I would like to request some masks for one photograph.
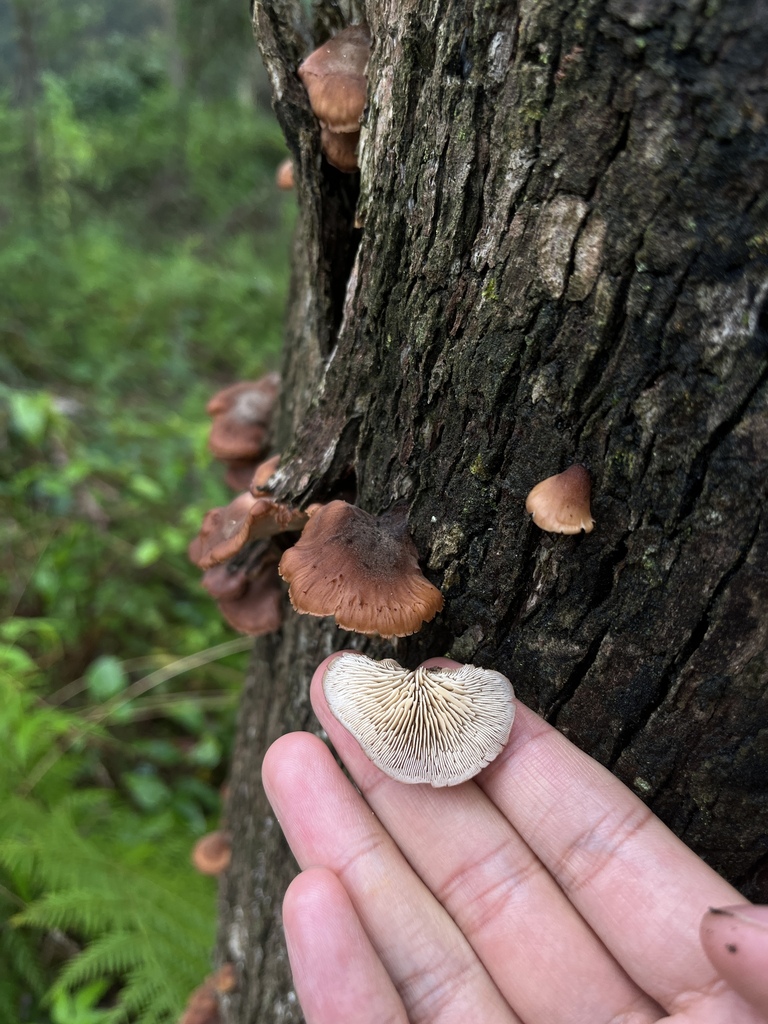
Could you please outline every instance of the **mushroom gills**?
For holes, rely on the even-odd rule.
[[[509,736],[515,713],[514,692],[509,679],[497,672],[467,665],[456,668],[420,668],[410,671],[389,658],[378,662],[359,654],[345,653],[333,659],[323,677],[324,692],[331,712],[353,735],[371,761],[392,779],[410,784],[428,783],[435,787],[455,785],[473,777],[499,755]]]

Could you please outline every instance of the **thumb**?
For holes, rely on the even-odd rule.
[[[762,1013],[768,1016],[768,906],[745,904],[718,908],[711,908],[702,920],[700,934],[703,948],[710,961],[722,978],[727,981],[736,992]]]

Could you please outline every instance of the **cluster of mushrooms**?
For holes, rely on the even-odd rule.
[[[287,584],[292,607],[301,614],[333,616],[339,627],[362,634],[392,638],[414,634],[443,608],[443,596],[420,570],[418,553],[407,529],[407,508],[400,502],[379,517],[340,499],[302,509],[274,499],[269,484],[280,460],[276,454],[266,458],[271,414],[278,394],[279,380],[272,374],[260,380],[236,384],[215,395],[207,407],[212,419],[210,450],[227,464],[227,481],[233,486],[248,486],[226,506],[210,510],[189,548],[190,559],[204,571],[202,583],[217,600],[226,620],[243,633],[258,635],[278,630],[282,621],[282,578]],[[514,713],[513,690],[505,676],[472,666],[407,670],[390,660],[378,662],[349,652],[336,657],[325,674],[324,689],[331,711],[357,739],[371,760],[389,776],[403,782],[447,786],[470,779],[495,758],[508,739]],[[527,497],[526,508],[541,530],[572,534],[592,531],[589,472],[582,466],[576,464],[536,485]]]
[[[221,996],[234,991],[237,987],[237,977],[235,965],[226,962],[216,971],[207,977],[202,984],[192,992],[178,1024],[220,1024],[219,1001]]]

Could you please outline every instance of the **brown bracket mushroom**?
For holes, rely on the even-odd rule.
[[[275,632],[281,627],[283,619],[283,610],[282,606],[283,594],[277,571],[277,554],[269,550],[260,562],[256,571],[248,574],[245,587],[241,593],[219,598],[218,607],[228,624],[237,631],[250,636],[259,636]]]
[[[284,553],[279,565],[280,576],[290,584],[289,597],[296,612],[319,616],[333,615],[341,628],[386,638],[411,635],[443,608],[442,594],[422,574],[418,564],[418,553],[408,533],[404,509],[401,505],[379,518],[343,501],[336,500],[315,510],[296,544]]]
[[[257,459],[263,454],[272,413],[279,392],[280,380],[278,373],[270,373],[256,381],[245,381],[229,386],[212,397],[206,408],[213,421],[209,438],[209,448],[216,458],[227,460],[238,460]]]
[[[591,482],[589,473],[583,465],[573,465],[561,473],[547,478],[536,485],[529,493],[526,500],[526,511],[532,515],[534,523],[541,529],[548,532],[567,534],[590,533],[594,526],[590,508]]]
[[[279,165],[277,169],[275,178],[277,187],[282,190],[286,191],[291,190],[295,187],[295,177],[293,160],[289,157],[283,160]]]
[[[367,25],[361,24],[344,29],[309,55],[298,68],[298,74],[308,94],[311,107],[321,126],[321,146],[328,162],[343,172],[350,173],[357,169],[356,149],[359,136],[360,123],[365,106],[367,89],[366,70],[371,48],[370,32]]]
[[[217,876],[227,869],[230,863],[232,846],[230,833],[222,830],[216,830],[201,837],[194,845],[191,857],[192,863],[196,870],[203,874]]]
[[[238,984],[237,973],[234,964],[225,963],[212,975],[208,976],[202,984],[192,992],[182,1015],[179,1019],[178,1024],[221,1024],[221,1017],[219,1011],[219,996],[230,993],[236,989]]]
[[[213,509],[206,513],[200,531],[187,548],[189,560],[204,570],[233,557],[248,541],[271,538],[281,532],[300,530],[307,520],[305,513],[267,497],[255,497],[247,491],[234,499],[229,505]]]
[[[468,665],[457,668],[420,668],[410,671],[391,660],[376,661],[354,653],[343,653],[331,661],[323,677],[323,691],[332,714],[351,732],[372,762],[391,778],[406,783],[428,783],[435,787],[451,786],[470,779],[495,758],[507,742],[515,714],[513,687],[501,673]]]

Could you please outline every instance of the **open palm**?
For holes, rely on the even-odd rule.
[[[322,691],[323,662],[312,681],[312,705],[360,792],[345,777],[325,745],[313,735],[297,733],[281,737],[266,755],[263,774],[266,791],[302,870],[285,895],[284,922],[296,987],[308,1024],[572,1024],[643,1024],[664,1019],[682,1024],[758,1024],[768,1012],[768,922],[684,845],[615,777],[520,704],[508,745],[496,761],[472,781],[449,789],[402,785],[381,774],[329,712]],[[743,904],[736,916],[706,913],[725,904]],[[428,664],[453,665],[442,658]]]

